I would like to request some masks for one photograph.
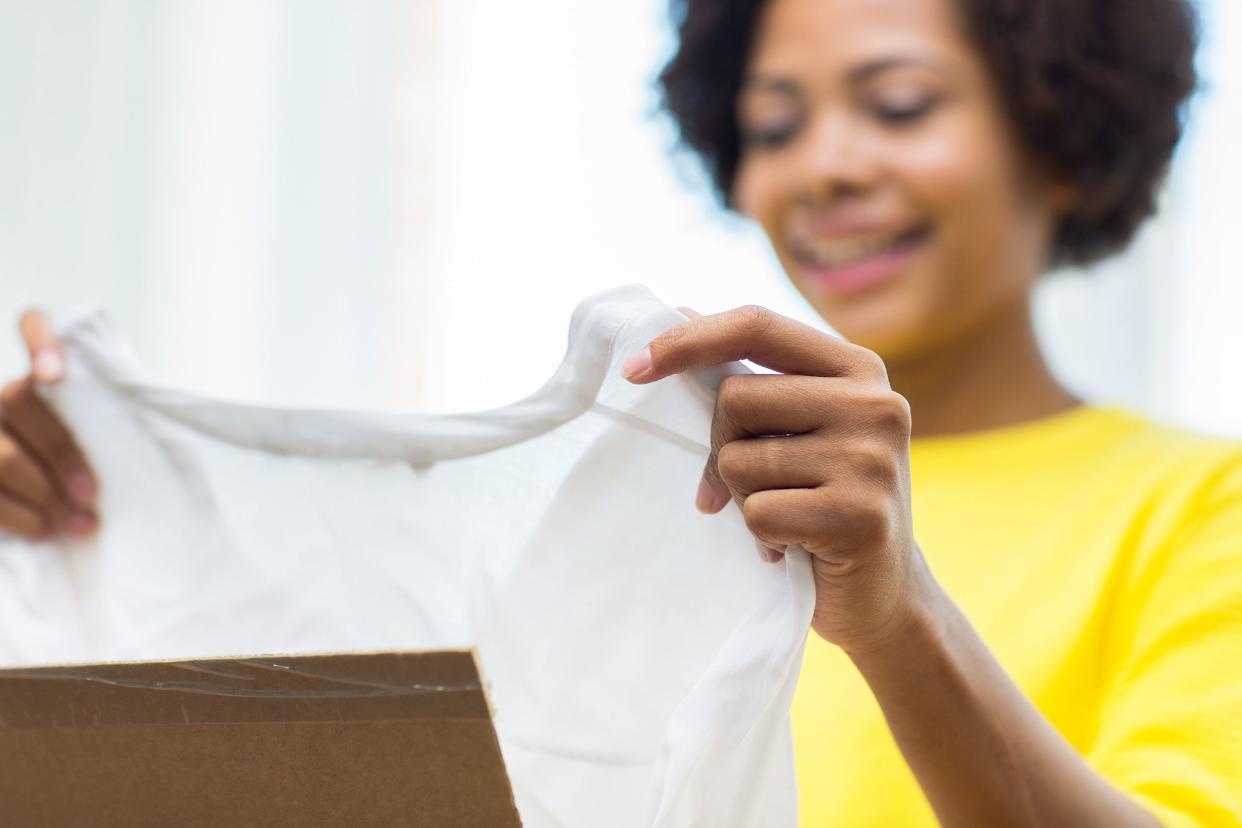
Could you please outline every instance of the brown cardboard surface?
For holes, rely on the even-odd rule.
[[[474,654],[470,651],[427,651],[83,665],[0,670],[0,824],[7,827],[110,826],[520,826]]]

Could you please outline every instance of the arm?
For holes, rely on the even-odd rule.
[[[720,387],[712,430],[712,453],[699,491],[699,508],[717,512],[732,499],[738,503],[765,559],[776,560],[788,545],[798,544],[811,553],[817,599],[813,625],[815,632],[847,652],[869,684],[906,759],[943,824],[950,826],[1157,826],[1156,819],[1089,768],[1013,684],[962,615],[935,582],[913,537],[909,479],[910,408],[891,388],[882,362],[872,353],[757,307],[691,320],[663,334],[622,366],[630,381],[644,383],[693,368],[747,358],[783,374],[728,377]]]
[[[879,647],[850,655],[881,706],[892,734],[943,826],[1009,825],[1026,826],[1159,826],[1155,818],[1097,774],[1054,729],[1008,677],[961,612],[933,583],[917,619]]]

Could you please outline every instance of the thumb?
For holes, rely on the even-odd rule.
[[[721,511],[732,499],[732,493],[716,471],[714,463],[709,461],[702,474],[696,499],[696,506],[703,514],[715,514]]]
[[[64,356],[61,344],[55,333],[54,327],[45,313],[35,308],[22,313],[19,323],[19,329],[28,350],[31,363],[31,373],[36,382],[43,384],[54,384],[64,378]]]

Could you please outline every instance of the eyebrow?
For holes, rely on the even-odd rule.
[[[738,92],[774,92],[792,96],[798,96],[802,93],[796,83],[786,78],[751,74],[744,77]]]
[[[946,74],[950,71],[944,62],[928,57],[909,55],[902,55],[883,58],[867,62],[850,70],[847,76],[852,83],[860,83],[892,69],[912,65],[935,70]]]
[[[869,61],[853,68],[847,74],[847,79],[852,84],[861,84],[876,76],[893,69],[908,66],[919,66],[950,74],[949,67],[943,62],[932,58],[909,55],[898,55]],[[739,92],[756,91],[769,91],[794,96],[801,95],[799,87],[794,81],[784,77],[754,73],[750,73],[744,76]]]

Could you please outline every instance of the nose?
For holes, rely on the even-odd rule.
[[[877,170],[873,151],[865,137],[865,130],[857,129],[849,116],[841,112],[826,111],[816,115],[804,134],[801,163],[799,169],[798,195],[801,200],[816,203],[830,202],[865,193],[875,185]]]

